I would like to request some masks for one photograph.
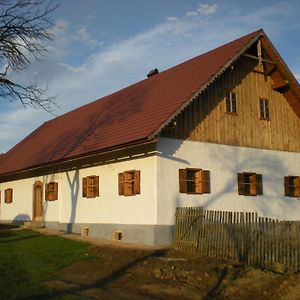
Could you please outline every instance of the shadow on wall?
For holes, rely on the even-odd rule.
[[[25,214],[17,214],[19,215],[15,216],[12,222],[13,223],[18,223],[26,221],[31,221],[31,217],[30,219],[29,215]]]
[[[67,225],[67,232],[70,233],[71,233],[73,229],[73,225],[75,221],[76,217],[76,212],[78,199],[79,193],[79,170],[77,169],[74,174],[72,179],[72,175],[69,174],[72,172],[66,172],[66,174],[69,186],[70,192],[71,205],[70,220],[68,224]]]

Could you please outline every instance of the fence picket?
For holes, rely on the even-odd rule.
[[[176,210],[176,220],[174,230],[174,248],[183,251],[221,258],[228,258],[237,261],[243,262],[249,265],[258,265],[262,267],[266,267],[271,264],[276,263],[284,264],[287,268],[296,272],[300,271],[300,221],[281,221],[259,217],[257,213],[243,212],[213,211],[209,211],[205,210],[201,207],[178,207]]]

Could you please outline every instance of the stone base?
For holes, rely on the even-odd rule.
[[[77,223],[73,224],[69,223],[49,222],[45,222],[45,226],[46,228],[80,234],[107,240],[118,240],[127,242],[136,243],[155,246],[162,245],[172,245],[173,241],[174,231],[174,226],[170,225],[142,225],[120,224],[108,224],[86,223]]]

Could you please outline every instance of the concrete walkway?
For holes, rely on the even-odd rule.
[[[90,237],[82,236],[78,234],[71,233],[67,233],[63,231],[60,231],[46,228],[24,227],[22,228],[26,229],[31,230],[39,233],[45,235],[54,236],[58,236],[67,239],[79,241],[87,243],[98,246],[104,246],[118,248],[134,249],[141,250],[147,250],[151,251],[156,250],[167,249],[171,247],[167,245],[154,246],[139,244],[125,242],[123,241],[105,240],[95,237]]]

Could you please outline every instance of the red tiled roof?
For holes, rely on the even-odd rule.
[[[152,135],[189,100],[199,89],[207,84],[221,72],[230,63],[259,37],[264,31],[259,30],[185,62],[158,74],[127,87],[110,95],[83,106],[45,123],[6,153],[0,164],[0,174],[7,174],[40,166],[67,160],[130,143],[148,139]]]

